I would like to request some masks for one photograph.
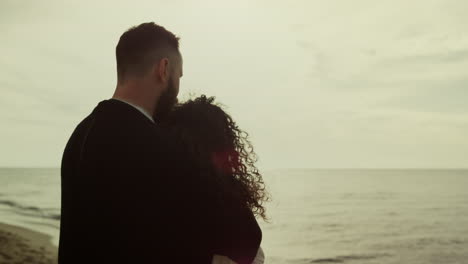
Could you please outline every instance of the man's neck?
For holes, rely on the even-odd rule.
[[[112,99],[118,100],[128,104],[140,111],[143,114],[154,123],[154,120],[151,114],[146,110],[142,107],[125,99],[117,97],[112,97]]]
[[[132,106],[141,112],[154,123],[153,114],[155,110],[155,105],[151,102],[154,100],[151,100],[152,96],[148,95],[143,92],[144,91],[143,87],[132,87],[127,85],[123,87],[118,85],[112,97],[112,98],[126,103]],[[141,93],[135,93],[135,91],[141,91]]]
[[[135,106],[143,109],[148,115],[152,116],[155,111],[156,107],[155,103],[158,99],[157,94],[154,94],[154,90],[147,87],[148,86],[145,81],[137,80],[129,80],[122,84],[118,83],[112,98],[126,102]]]

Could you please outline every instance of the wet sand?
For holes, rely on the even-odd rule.
[[[57,247],[50,242],[51,237],[47,235],[21,227],[0,223],[0,263],[5,264],[57,264]]]

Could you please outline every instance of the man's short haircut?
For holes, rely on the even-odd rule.
[[[179,38],[169,31],[153,22],[148,22],[132,27],[122,34],[116,47],[117,73],[119,82],[122,82],[128,75],[139,76],[144,75],[154,63],[165,57],[173,57],[174,54],[179,54]]]

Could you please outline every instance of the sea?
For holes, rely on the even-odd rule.
[[[266,205],[268,221],[258,220],[263,232],[262,247],[266,256],[266,263],[283,263],[300,264],[311,263],[414,264],[468,264],[468,169],[279,169],[263,171],[263,177],[272,200]],[[0,221],[25,227],[51,235],[53,244],[58,244],[60,220],[60,170],[56,168],[1,168],[0,173]]]

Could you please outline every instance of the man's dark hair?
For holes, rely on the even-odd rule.
[[[126,76],[131,75],[141,76],[156,62],[165,57],[172,57],[177,54],[179,54],[179,38],[177,37],[171,32],[153,22],[148,22],[132,27],[122,34],[116,47],[117,73],[119,82],[122,82]]]

